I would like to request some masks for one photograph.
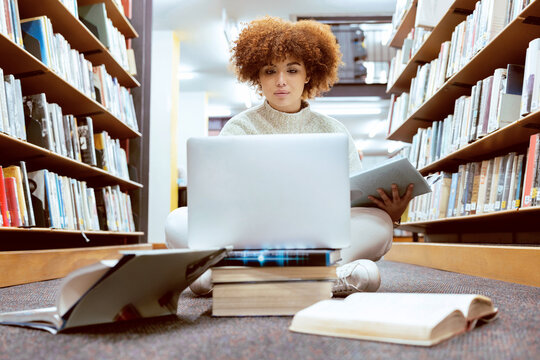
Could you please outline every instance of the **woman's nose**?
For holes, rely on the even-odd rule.
[[[284,73],[280,72],[279,71],[277,78],[277,84],[278,86],[282,86],[286,85],[286,83]]]

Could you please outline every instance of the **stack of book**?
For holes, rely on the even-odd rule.
[[[212,316],[282,316],[293,315],[298,311],[319,301],[331,298],[333,284],[337,278],[336,271],[336,262],[340,260],[341,254],[340,250],[334,249],[319,249],[246,250],[233,251],[212,269],[212,280],[214,285]]]

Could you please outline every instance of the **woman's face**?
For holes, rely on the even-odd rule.
[[[301,105],[301,99],[305,84],[308,80],[306,73],[306,69],[302,61],[287,57],[284,61],[274,62],[263,67],[259,72],[259,79],[263,93],[271,106],[275,109],[279,111],[290,113],[299,112]]]

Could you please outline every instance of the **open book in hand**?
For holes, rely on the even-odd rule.
[[[484,322],[494,319],[498,313],[489,298],[479,295],[455,294],[378,293],[355,293],[342,300],[327,300],[321,301],[296,313],[289,329],[296,332],[341,337],[415,345],[429,346],[439,343],[451,337],[474,328],[479,320]]]
[[[0,313],[0,324],[24,326],[46,330],[54,334],[69,328],[141,318],[176,314],[179,296],[182,291],[205,271],[226,256],[228,249],[195,250],[184,249],[174,250],[123,251],[120,260],[105,260],[73,271],[63,279],[55,307],[4,313]]]
[[[412,165],[406,158],[399,158],[399,159],[387,161],[373,168],[350,176],[350,184],[351,206],[356,207],[377,206],[367,197],[370,195],[380,199],[377,189],[382,188],[390,198],[392,196],[391,184],[395,183],[398,187],[400,196],[403,196],[409,184],[414,184],[413,197],[427,193],[431,191],[429,184],[419,172]]]

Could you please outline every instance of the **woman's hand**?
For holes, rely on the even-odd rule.
[[[391,199],[382,188],[377,189],[378,194],[379,193],[382,200],[380,200],[372,196],[367,197],[373,202],[380,208],[386,211],[390,216],[393,221],[398,221],[403,213],[406,209],[409,203],[412,198],[412,193],[414,186],[413,184],[409,184],[406,191],[404,195],[400,198],[397,185],[392,183],[392,197]]]

